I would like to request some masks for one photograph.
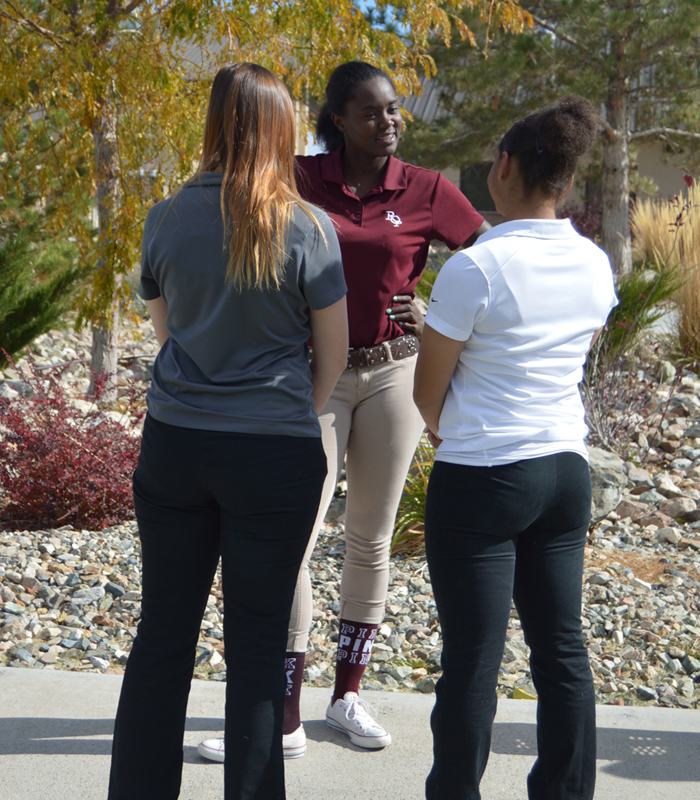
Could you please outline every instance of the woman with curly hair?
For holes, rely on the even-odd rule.
[[[575,231],[568,219],[556,219],[556,206],[571,187],[577,162],[597,137],[599,119],[589,101],[569,96],[557,104],[516,123],[503,138],[488,179],[490,192],[505,221],[481,237],[473,248],[452,257],[441,270],[433,288],[416,372],[414,398],[438,448],[428,490],[425,523],[426,553],[443,636],[442,672],[431,719],[434,741],[434,763],[426,784],[427,800],[476,800],[488,756],[496,702],[496,684],[513,599],[531,652],[530,668],[538,696],[538,756],[527,781],[529,800],[591,800],[595,781],[595,722],[594,689],[580,622],[583,557],[591,506],[583,407],[578,387],[589,348],[617,301],[607,254]]]

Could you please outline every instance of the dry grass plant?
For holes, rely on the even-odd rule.
[[[420,441],[407,477],[403,493],[397,514],[391,548],[393,553],[399,552],[409,554],[417,552],[423,549],[423,540],[425,516],[425,505],[428,482],[433,465],[435,450],[429,443],[424,435]]]
[[[677,342],[671,347],[672,355],[689,366],[696,367],[700,362],[700,185],[696,180],[688,186],[685,197],[677,196],[669,200],[652,199],[638,201],[632,215],[632,227],[634,235],[634,261],[646,265],[666,264],[670,267],[678,269],[682,277],[681,284],[674,297],[678,310],[676,326]]]

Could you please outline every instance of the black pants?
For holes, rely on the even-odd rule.
[[[126,668],[115,725],[109,800],[176,800],[180,790],[186,710],[200,626],[219,558],[222,563],[225,641],[232,658],[227,658],[225,800],[281,800],[285,797],[282,738],[285,685],[284,660],[288,623],[297,575],[318,507],[327,465],[320,438],[240,434],[177,428],[147,417],[134,485],[134,497],[142,550],[143,574],[142,617]]]
[[[575,453],[562,453],[495,467],[474,467],[437,462],[430,478],[426,509],[425,536],[428,563],[443,635],[443,675],[438,682],[435,707],[431,719],[434,741],[434,765],[425,785],[427,800],[478,800],[480,782],[488,759],[492,726],[496,710],[496,688],[512,598],[516,605],[531,653],[530,668],[538,694],[537,727],[538,757],[527,780],[530,800],[589,800],[593,797],[595,777],[595,714],[593,682],[580,626],[583,555],[590,514],[590,483],[587,462]]]

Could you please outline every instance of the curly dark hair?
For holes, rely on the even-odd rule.
[[[319,113],[316,128],[316,136],[318,141],[323,144],[327,152],[336,152],[344,142],[343,135],[334,124],[331,118],[331,114],[342,115],[348,101],[352,99],[358,86],[366,81],[378,78],[383,78],[388,81],[395,90],[395,86],[389,75],[382,70],[368,63],[360,61],[351,61],[340,65],[333,72],[330,77],[325,91],[326,101]]]
[[[574,172],[578,161],[592,146],[597,136],[600,120],[592,104],[581,96],[567,95],[556,103],[515,123],[503,138],[499,146],[499,152],[515,156],[523,179],[526,195],[540,189],[548,197],[561,195]]]

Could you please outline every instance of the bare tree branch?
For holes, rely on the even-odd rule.
[[[700,89],[700,84],[679,84],[667,87],[661,86],[640,86],[628,90],[628,94],[632,97],[642,95],[658,95],[650,101],[656,103],[672,103],[676,101],[679,93],[690,91],[695,91]],[[641,99],[635,108],[641,105]]]
[[[612,127],[609,122],[602,117],[603,116],[598,115],[598,121],[604,131],[604,137],[611,141],[615,141],[619,135],[619,131]]]
[[[41,26],[37,23],[26,16],[10,2],[6,0],[5,4],[14,11],[15,17],[5,12],[0,12],[0,16],[26,28],[35,31],[50,41],[62,50],[65,49],[63,45],[67,43],[67,39]]]
[[[143,4],[144,0],[132,0],[121,8],[116,6],[111,9],[109,13],[110,18],[114,20],[130,14],[138,7]]]
[[[582,49],[582,45],[574,39],[567,35],[562,33],[558,28],[545,20],[535,16],[534,14],[531,14],[533,21],[538,25],[551,32],[558,38],[567,43],[579,49]]]
[[[685,138],[700,140],[700,133],[696,133],[665,127],[658,127],[641,131],[637,131],[630,134],[630,139],[637,139],[656,136],[679,136]]]

